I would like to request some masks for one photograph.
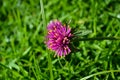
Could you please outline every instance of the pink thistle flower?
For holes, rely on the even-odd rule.
[[[46,43],[48,48],[56,52],[55,56],[56,55],[60,56],[63,57],[61,56],[66,56],[67,54],[71,52],[71,51],[68,45],[69,45],[70,41],[71,36],[72,38],[71,30],[69,26],[64,26],[66,25],[63,26],[61,22],[57,20],[53,21],[52,21],[48,24],[47,28],[48,32],[47,35],[47,39]]]

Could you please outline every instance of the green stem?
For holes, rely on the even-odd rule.
[[[46,20],[44,10],[43,2],[44,1],[40,0],[41,10],[43,23],[43,31],[46,26]],[[51,58],[49,52],[48,55],[48,66],[50,73],[50,79],[53,80],[54,80],[53,76],[52,67],[52,63]]]
[[[63,66],[60,61],[60,58],[58,56],[58,61],[61,67],[62,69],[63,67]]]
[[[104,71],[93,74],[92,74],[81,79],[79,80],[85,80],[90,78],[94,76],[104,74],[112,72],[120,72],[120,70],[110,70],[108,71]]]
[[[84,41],[97,40],[120,40],[120,38],[118,37],[97,37],[95,38],[79,38],[78,37],[79,41]]]

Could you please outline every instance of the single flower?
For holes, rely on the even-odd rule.
[[[53,20],[55,21],[51,21],[48,25],[47,28],[48,32],[46,37],[47,39],[46,43],[48,48],[56,52],[55,56],[56,55],[63,57],[61,56],[65,56],[72,51],[70,50],[69,46],[70,40],[72,36],[70,27],[65,25],[61,25],[63,24],[59,21],[57,20]]]

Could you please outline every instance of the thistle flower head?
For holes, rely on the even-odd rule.
[[[48,24],[47,29],[48,30],[47,37],[47,42],[46,43],[48,48],[56,52],[55,56],[56,55],[60,56],[64,56],[71,52],[71,51],[68,45],[69,45],[71,36],[73,36],[71,34],[71,30],[69,26],[63,25],[62,24],[60,21],[56,20],[54,21],[52,21]]]

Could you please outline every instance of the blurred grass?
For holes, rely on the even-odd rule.
[[[41,12],[40,1],[38,0],[0,0],[0,80],[14,80],[18,79],[22,80],[27,79],[33,79],[31,80],[42,79],[49,80],[50,75],[49,72],[47,56],[49,52],[46,51],[46,47],[44,43],[45,38],[44,40],[46,29],[45,31],[46,26],[43,26],[44,22],[43,23]],[[96,0],[98,1],[92,0],[60,0],[62,1],[56,0],[43,0],[45,11],[46,18],[47,24],[50,20],[57,19],[58,19],[64,23],[69,22],[67,21],[71,20],[70,26],[79,30],[84,29],[88,29],[93,31],[93,33],[86,36],[87,37],[109,37],[113,36],[118,37],[120,36],[120,1],[118,0]],[[120,43],[119,39],[118,41],[102,40],[104,41],[84,41],[76,42],[76,47],[82,50],[70,54],[64,58],[57,59],[59,58],[55,57],[54,59],[54,53],[50,54],[50,55],[52,59],[52,65],[54,79],[63,80],[63,79],[68,80],[74,79],[75,80],[80,79],[84,77],[101,71],[112,70],[120,70],[120,62],[119,64],[120,58]],[[107,73],[109,74],[105,74],[92,77],[91,80],[103,79],[108,80],[119,80],[120,78],[120,73]]]

